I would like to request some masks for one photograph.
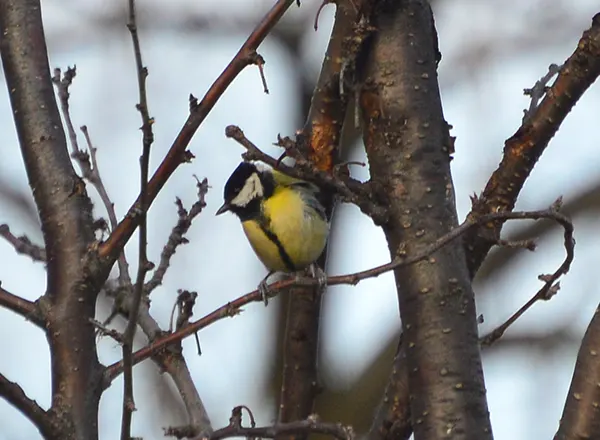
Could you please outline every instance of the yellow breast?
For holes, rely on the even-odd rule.
[[[302,198],[298,193],[284,187],[276,190],[272,196],[263,202],[263,208],[264,227],[261,227],[260,220],[249,220],[242,223],[246,235],[254,251],[265,266],[270,270],[287,272],[304,269],[318,258],[324,249],[328,233],[328,224],[311,208],[304,204]],[[265,230],[269,231],[273,234],[267,234]],[[291,262],[293,269],[289,268]]]

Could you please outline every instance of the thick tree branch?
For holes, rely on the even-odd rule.
[[[88,252],[94,240],[92,205],[86,193],[85,186],[73,169],[52,86],[39,0],[0,0],[0,52],[21,149],[29,181],[40,216],[47,257],[47,293],[44,297],[49,302],[48,329],[52,367],[52,409],[61,414],[62,439],[96,440],[98,435],[97,424],[98,405],[101,391],[100,381],[102,370],[97,358],[94,329],[89,319],[94,317],[96,297],[108,271],[92,274],[86,267]]]
[[[487,213],[513,209],[518,196],[529,174],[568,114],[583,94],[597,78],[600,74],[600,13],[592,19],[592,26],[584,32],[574,52],[565,62],[552,86],[548,88],[544,98],[538,106],[530,109],[524,122],[514,135],[505,142],[503,159],[489,180],[482,195],[474,201],[470,216],[479,216]],[[502,222],[482,226],[479,230],[472,231],[465,238],[465,248],[470,273],[473,277],[493,245],[502,228]]]
[[[9,381],[4,375],[0,374],[0,396],[17,409],[33,423],[44,437],[50,439],[56,435],[56,431],[53,425],[52,416],[40,407],[35,400],[30,399],[25,393],[23,389],[16,383]]]
[[[442,111],[437,80],[437,37],[429,4],[424,0],[409,0],[401,2],[378,1],[372,13],[370,24],[376,28],[363,77],[361,102],[364,124],[364,139],[374,184],[381,186],[381,197],[387,197],[391,216],[382,226],[392,256],[414,254],[454,228],[457,222],[449,156],[450,139]],[[474,299],[462,246],[455,242],[432,254],[428,260],[395,270],[395,274],[405,345],[412,423],[417,439],[436,439],[450,436],[456,439],[492,439],[479,349]]]
[[[228,87],[242,70],[249,65],[254,64],[256,51],[258,47],[293,2],[295,0],[278,0],[258,25],[223,72],[206,93],[201,102],[197,104],[193,98],[191,102],[191,112],[166,156],[148,183],[148,207],[149,207],[169,178],[181,163],[189,161],[192,156],[186,149],[198,128]],[[110,261],[114,262],[139,224],[141,219],[134,214],[139,211],[140,201],[139,196],[126,216],[112,232],[109,238],[100,246],[99,253]]]
[[[43,329],[45,328],[45,320],[37,304],[13,294],[2,288],[0,282],[0,306],[12,311],[20,315],[37,326]]]
[[[600,386],[597,386],[600,382],[600,305],[596,310],[583,339],[579,352],[571,384],[561,419],[558,431],[554,438],[556,440],[572,440],[600,438]]]
[[[318,392],[317,358],[320,317],[323,290],[318,287],[291,286],[289,290],[288,311],[283,346],[283,360],[282,383],[280,393],[278,423],[284,423],[306,419],[313,411],[316,396]],[[340,88],[340,74],[344,60],[343,55],[343,42],[350,36],[355,14],[348,0],[336,2],[336,14],[332,33],[304,127],[298,138],[298,143],[311,164],[318,170],[331,172],[339,156],[339,144],[348,101],[348,95],[342,95]],[[323,269],[326,265],[327,250],[316,263]],[[308,431],[289,432],[297,434],[289,438],[305,439]],[[333,197],[325,203],[329,216],[333,210]]]
[[[598,75],[598,46],[600,28],[597,15],[593,21],[592,28],[585,32],[575,52],[563,67],[559,77],[541,103],[530,108],[524,120],[524,124],[513,137],[506,142],[504,158],[500,166],[490,180],[482,198],[476,200],[470,216],[480,215],[495,211],[499,205],[492,205],[492,199],[496,203],[504,196],[504,209],[513,207],[521,187],[529,172],[522,174],[521,169],[535,163],[567,114],[586,89],[594,82]],[[412,432],[409,408],[408,375],[406,363],[402,362],[399,355],[394,360],[394,368],[377,416],[368,435],[369,440],[384,439],[408,439]],[[470,274],[473,278],[478,269],[499,236],[502,221],[488,224],[470,232],[463,238]],[[524,143],[528,140],[534,140],[538,143]],[[509,188],[510,195],[504,191]]]

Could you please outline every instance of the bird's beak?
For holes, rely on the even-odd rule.
[[[226,201],[217,211],[215,215],[220,215],[226,212],[230,211],[231,206],[230,206]]]

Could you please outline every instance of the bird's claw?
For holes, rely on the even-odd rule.
[[[312,263],[314,264],[311,264],[310,269],[312,277],[316,279],[318,284],[319,290],[322,292],[327,285],[327,275],[316,263]]]
[[[268,298],[270,293],[270,289],[269,289],[267,284],[267,280],[265,277],[260,283],[258,287],[258,290],[265,305],[266,307],[268,304]]]
[[[265,305],[266,307],[268,304],[268,299],[271,294],[271,290],[269,288],[267,284],[267,279],[268,281],[269,277],[275,273],[275,271],[270,271],[260,283],[258,287],[258,290]]]

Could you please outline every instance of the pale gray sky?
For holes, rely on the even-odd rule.
[[[241,294],[254,289],[265,273],[246,241],[235,216],[213,216],[221,201],[223,184],[240,159],[241,147],[223,136],[226,125],[238,124],[249,138],[274,155],[279,151],[271,145],[278,133],[292,135],[303,115],[293,114],[289,104],[298,98],[294,82],[296,75],[317,76],[331,27],[334,7],[328,5],[321,15],[317,34],[308,28],[302,50],[305,65],[293,65],[291,57],[271,39],[261,47],[271,94],[264,95],[256,69],[246,69],[224,95],[192,141],[191,148],[197,159],[177,171],[150,211],[150,258],[156,261],[176,216],[174,198],[179,195],[188,207],[195,200],[194,174],[207,177],[211,186],[206,211],[198,217],[188,236],[191,244],[179,249],[164,283],[152,297],[152,313],[165,329],[177,289],[197,290],[199,294],[194,316],[200,317]],[[438,6],[436,19],[443,58],[439,71],[446,119],[453,125],[457,151],[452,166],[460,218],[470,209],[469,194],[480,192],[500,159],[504,140],[514,133],[529,102],[522,92],[546,72],[549,63],[560,63],[569,56],[596,11],[593,0],[579,0],[535,32],[530,24],[545,1],[535,1],[528,5],[462,0]],[[77,76],[71,91],[71,113],[76,126],[87,124],[99,152],[100,169],[119,216],[123,216],[138,192],[138,159],[141,149],[136,83],[131,44],[126,31],[99,34],[90,23],[115,9],[106,0],[87,0],[67,9],[62,1],[44,1],[44,15],[52,68],[77,64]],[[156,121],[152,165],[157,166],[187,116],[189,92],[200,98],[244,41],[250,30],[240,26],[240,32],[184,34],[168,26],[187,14],[245,17],[248,23],[259,18],[272,3],[264,0],[158,1],[138,1],[164,19],[160,30],[141,26],[143,58],[149,69],[149,106]],[[215,324],[200,333],[204,355],[196,357],[193,337],[184,342],[185,355],[215,427],[226,425],[232,407],[243,403],[254,409],[259,423],[269,423],[273,417],[262,399],[265,363],[271,359],[263,341],[272,338],[274,310],[255,302],[238,317]],[[570,346],[541,362],[524,349],[484,357],[484,368],[496,440],[550,439],[558,426],[578,346]],[[329,288],[322,339],[324,378],[331,387],[346,387],[359,377],[386,340],[400,327],[392,276],[388,274],[353,287]],[[527,182],[518,209],[543,209],[561,194],[567,199],[597,179],[600,169],[598,112],[600,89],[596,84],[576,106]],[[600,298],[593,272],[599,261],[597,218],[581,218],[576,220],[576,257],[571,272],[561,282],[562,290],[551,302],[537,305],[508,332],[544,333],[565,325],[580,338]],[[21,318],[0,309],[0,370],[46,408],[50,405],[49,355],[44,335]],[[505,319],[540,287],[537,274],[553,272],[564,256],[560,229],[540,244],[538,252],[524,255],[505,278],[476,288],[492,292],[479,302],[479,312],[484,314],[483,334]],[[353,206],[340,206],[328,270],[334,275],[367,268],[389,260],[383,234]],[[44,267],[16,254],[0,240],[0,279],[5,288],[34,301],[45,289]],[[149,439],[162,439],[162,425],[183,423],[176,409],[164,409],[155,397],[158,381],[136,381],[137,411],[134,415],[133,434]],[[5,85],[0,88],[0,133],[4,133],[1,172],[15,187],[26,189],[27,182],[17,145]],[[122,384],[118,379],[101,399],[101,440],[119,438]],[[25,418],[0,399],[0,440],[37,439],[40,435]],[[42,235],[1,199],[0,223],[8,223],[16,234],[26,233],[40,244]],[[321,1],[305,0],[300,10],[292,6],[283,26],[300,22],[293,17],[313,16]],[[106,338],[99,344],[102,363],[120,360],[121,349]],[[486,64],[469,68],[467,55],[476,47],[488,47]],[[150,362],[136,368],[137,377],[147,377],[157,369]],[[135,244],[126,250],[135,271]],[[367,170],[353,169],[358,178],[368,178]],[[503,50],[502,39],[511,42]]]

